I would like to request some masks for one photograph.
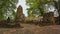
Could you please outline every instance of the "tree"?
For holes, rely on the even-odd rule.
[[[26,0],[26,4],[30,7],[26,9],[28,10],[27,13],[28,11],[28,16],[38,16],[38,17],[43,15],[46,9],[44,8],[46,8],[45,5],[47,4],[49,6],[54,3],[52,1],[54,0]]]
[[[5,16],[8,16],[10,14],[14,15],[15,13],[16,5],[18,2],[18,0],[0,0],[0,20],[4,20],[3,19],[7,17]]]
[[[55,1],[57,0],[53,0],[55,8],[57,9],[59,16],[59,21],[60,19],[60,0]],[[60,25],[60,20],[59,23]]]

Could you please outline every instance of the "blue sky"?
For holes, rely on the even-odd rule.
[[[24,12],[25,16],[27,16],[27,12],[26,7],[27,9],[26,2],[25,1],[27,0],[19,0],[18,3],[17,8],[20,4],[21,5],[23,9],[23,14]]]

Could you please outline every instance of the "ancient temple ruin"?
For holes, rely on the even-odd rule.
[[[43,21],[45,25],[47,22],[48,26],[50,24],[55,24],[54,12],[50,12],[48,13],[44,13],[43,17]]]
[[[23,17],[23,9],[21,5],[19,5],[17,9],[17,13],[15,21],[16,20],[18,22],[22,22],[24,20]]]

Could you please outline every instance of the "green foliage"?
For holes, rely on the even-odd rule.
[[[46,4],[51,4],[52,2],[52,0],[26,0],[26,4],[30,7],[26,9],[28,10],[27,13],[28,11],[28,16],[32,16],[30,15],[34,16],[38,16],[38,17],[43,15],[46,9],[44,9]]]
[[[16,5],[18,2],[18,0],[0,0],[0,20],[4,19],[5,16],[4,15],[8,16],[7,15],[8,12],[12,12],[13,15],[15,13]]]

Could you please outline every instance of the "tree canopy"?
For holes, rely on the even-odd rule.
[[[14,15],[15,13],[16,5],[18,2],[18,0],[0,0],[0,20],[4,19],[4,17],[5,19],[7,15],[8,16],[10,14]]]
[[[26,9],[28,10],[27,13],[28,11],[28,16],[32,16],[30,15],[35,16],[37,15],[38,17],[43,15],[46,11],[46,7],[48,11],[48,9],[51,5],[55,7],[56,8],[55,4],[56,5],[54,2],[54,1],[58,2],[59,0],[58,1],[54,0],[26,0],[26,4],[30,7]],[[57,7],[58,7],[58,6],[57,5]]]

